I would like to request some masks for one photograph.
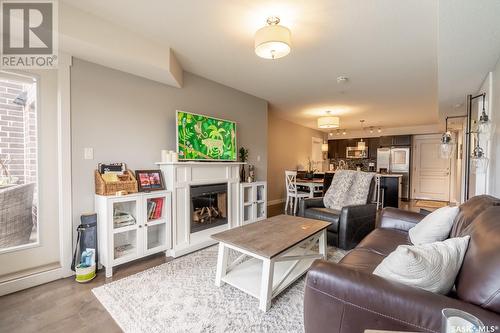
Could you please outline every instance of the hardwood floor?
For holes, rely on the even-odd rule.
[[[100,332],[105,333],[122,331],[93,294],[91,289],[110,282],[136,273],[172,260],[163,254],[159,254],[124,265],[114,269],[113,279],[105,279],[104,271],[100,271],[94,280],[86,284],[79,284],[71,277],[0,297],[0,332]]]

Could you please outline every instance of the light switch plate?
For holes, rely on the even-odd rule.
[[[84,149],[84,159],[88,160],[92,160],[94,158],[93,153],[93,148],[89,147],[85,148]]]

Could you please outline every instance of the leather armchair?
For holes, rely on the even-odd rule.
[[[323,197],[317,198],[310,198],[302,200],[299,205],[299,216],[314,219],[322,220],[331,223],[327,230],[327,235],[328,243],[334,246],[347,250],[354,248],[361,240],[375,228],[376,216],[376,204],[372,203],[367,200],[368,204],[346,206],[339,210],[330,209],[325,207],[323,203]],[[369,193],[368,198],[373,198],[374,182],[373,181]]]

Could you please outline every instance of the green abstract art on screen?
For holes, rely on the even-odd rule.
[[[186,112],[177,111],[177,139],[179,159],[188,160],[236,160],[236,123],[234,122],[223,120]]]

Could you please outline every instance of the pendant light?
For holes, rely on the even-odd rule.
[[[452,142],[452,137],[451,132],[447,131],[442,135],[441,140],[441,142],[439,148],[439,152],[440,158],[445,159],[450,159],[452,156],[454,145]]]
[[[362,150],[364,151],[366,147],[366,143],[362,140],[364,139],[362,137],[359,142],[358,140],[357,147],[358,150]],[[360,120],[361,128],[363,132],[363,126],[364,120]]]
[[[479,118],[478,125],[478,132],[487,139],[491,138],[491,137],[495,131],[495,125],[489,118],[485,111],[485,100],[486,94],[482,94],[482,112]]]
[[[443,159],[451,159],[455,150],[455,143],[453,142],[453,138],[452,134],[448,129],[448,120],[450,119],[461,118],[465,118],[468,116],[466,115],[459,115],[455,116],[450,116],[446,117],[445,124],[445,131],[442,135],[441,140],[441,142],[439,146],[439,157]]]
[[[289,54],[291,50],[291,33],[289,29],[279,24],[280,22],[280,18],[276,16],[272,16],[267,19],[267,26],[264,27],[258,30],[255,35],[255,52],[259,57],[267,59],[277,59],[285,56]]]
[[[318,118],[317,123],[318,128],[322,128],[326,129],[331,128],[339,128],[340,126],[340,121],[339,117],[333,116],[331,116],[331,111],[327,111],[327,116],[325,116]]]
[[[488,167],[489,160],[485,155],[484,151],[483,150],[479,145],[478,139],[477,142],[476,146],[473,151],[471,158],[471,166],[472,172],[478,174],[485,173]]]

